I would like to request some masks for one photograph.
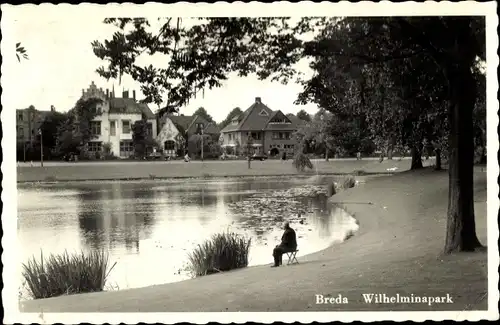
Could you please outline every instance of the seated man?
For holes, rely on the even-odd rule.
[[[296,234],[294,230],[290,226],[287,221],[284,225],[284,232],[280,244],[274,248],[273,253],[274,261],[274,265],[271,267],[279,267],[282,263],[282,256],[284,253],[291,252],[295,251],[297,247]]]

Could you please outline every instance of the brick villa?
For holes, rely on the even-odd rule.
[[[279,110],[274,111],[261,102],[261,97],[256,97],[254,103],[245,111],[241,115],[236,117],[221,131],[221,135],[223,146],[227,152],[233,151],[238,153],[246,148],[248,137],[251,136],[253,140],[252,153],[262,154],[279,155],[283,153],[292,154],[296,148],[297,144],[297,140],[293,137],[293,133],[297,130],[300,125],[299,119],[291,115],[288,116]]]

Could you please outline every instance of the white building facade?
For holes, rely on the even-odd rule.
[[[109,148],[110,153],[120,158],[128,158],[134,154],[133,134],[132,127],[136,121],[146,118],[148,125],[148,131],[154,139],[157,133],[157,125],[156,118],[147,105],[138,103],[135,98],[135,90],[133,93],[133,98],[128,98],[128,91],[123,93],[122,98],[116,98],[114,92],[105,91],[97,88],[93,82],[87,90],[82,90],[82,99],[94,98],[98,98],[102,100],[102,104],[97,106],[98,115],[91,121],[91,130],[93,137],[88,143],[88,151],[94,153],[105,151],[105,145]]]

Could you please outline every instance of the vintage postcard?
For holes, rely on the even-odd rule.
[[[498,309],[498,149],[498,46],[496,2],[390,3],[349,3],[265,3],[91,4],[2,5],[1,76],[3,175],[2,247],[4,323],[197,323],[376,321],[389,320],[498,320]]]

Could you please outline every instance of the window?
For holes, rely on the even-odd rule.
[[[272,134],[272,138],[275,139],[279,139],[279,135],[278,132],[273,132]]]
[[[19,126],[18,129],[18,137],[24,137],[24,128],[21,126]]]
[[[18,115],[18,119],[19,121],[23,121],[24,116],[23,112],[19,112]]]
[[[251,136],[254,140],[261,140],[261,133],[259,132],[253,132],[252,131]]]
[[[91,130],[91,134],[95,136],[100,135],[101,135],[101,121],[92,121],[90,122]]]
[[[196,134],[200,134],[203,133],[204,128],[204,124],[202,123],[197,123],[195,124],[196,128]]]
[[[127,156],[131,155],[134,151],[134,146],[132,141],[120,141],[120,156]]]
[[[116,121],[110,121],[110,134],[111,136],[115,136],[116,134]]]
[[[164,150],[170,150],[168,151],[175,150],[175,142],[171,140],[167,140],[166,142],[165,140],[164,146]]]
[[[233,140],[233,134],[229,133],[231,134],[228,134],[228,140],[231,141]]]
[[[264,109],[262,109],[259,114],[261,116],[269,116],[268,112]]]
[[[130,134],[131,131],[130,122],[129,120],[123,120],[122,123],[122,133],[126,134]]]
[[[91,152],[101,152],[102,150],[102,142],[92,141],[93,142],[88,142],[88,151]]]
[[[152,136],[153,134],[153,127],[152,123],[147,123],[147,127],[146,132],[148,136]]]

